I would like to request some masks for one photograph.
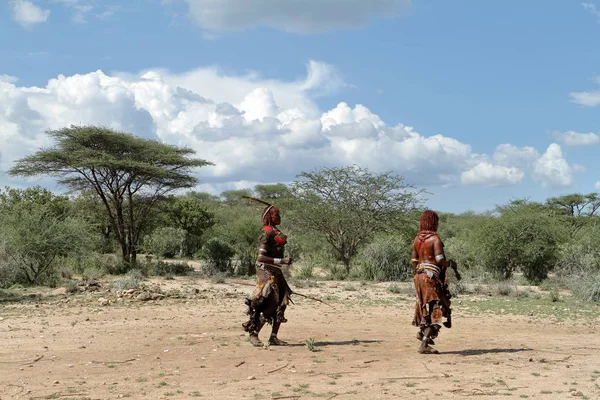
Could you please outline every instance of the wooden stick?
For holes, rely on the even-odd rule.
[[[286,367],[291,363],[289,361],[287,364],[281,367],[277,368],[273,370],[268,371],[267,373],[271,373],[276,372]]]
[[[93,363],[104,364],[116,364],[125,363],[138,360],[135,358],[131,358],[133,359],[129,359],[121,361],[96,361],[92,360],[91,362]]]

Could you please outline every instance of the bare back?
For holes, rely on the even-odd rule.
[[[419,263],[425,263],[437,265],[444,265],[443,260],[445,259],[439,257],[444,255],[443,243],[437,234],[424,235],[420,232],[414,240],[411,252],[411,258],[414,260],[418,260]],[[435,260],[437,256],[438,260]]]

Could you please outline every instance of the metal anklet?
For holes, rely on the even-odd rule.
[[[423,336],[422,341],[427,342],[429,341],[429,337],[425,336]]]

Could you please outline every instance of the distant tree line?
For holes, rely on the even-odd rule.
[[[6,188],[0,191],[0,285],[6,288],[16,283],[56,285],[63,277],[75,274],[117,274],[136,269],[147,273],[170,273],[158,260],[164,258],[198,259],[204,262],[206,275],[254,274],[257,238],[261,230],[260,207],[241,196],[249,195],[271,202],[282,210],[282,229],[290,238],[287,249],[296,260],[293,273],[297,278],[310,278],[318,272],[326,278],[401,281],[410,280],[410,248],[427,193],[405,182],[402,176],[391,173],[374,173],[358,166],[319,169],[300,173],[291,184],[267,184],[241,190],[226,191],[218,195],[188,191],[198,183],[193,174],[194,168],[209,167],[211,162],[194,158],[193,150],[168,145],[100,127],[72,126],[47,133],[55,140],[55,147],[41,150],[16,162],[9,173],[18,176],[51,176],[71,190],[68,195],[53,193],[37,186],[25,189]],[[550,277],[566,288],[575,288],[585,299],[600,301],[600,229],[598,216],[600,199],[597,193],[556,196],[543,202],[515,200],[484,213],[441,214],[440,231],[448,256],[455,259],[466,276],[482,280],[511,280],[517,277],[532,284],[540,284]]]

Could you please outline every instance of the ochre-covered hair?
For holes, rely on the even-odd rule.
[[[271,221],[272,215],[278,212],[279,211],[276,207],[265,201],[248,196],[244,195],[243,194],[242,198],[245,198],[261,204],[266,205],[266,206],[263,210],[261,219],[262,219],[263,226],[271,225]]]
[[[263,210],[262,216],[262,220],[263,226],[271,225],[272,215],[273,215],[279,211],[277,207],[270,205]]]
[[[437,213],[431,210],[427,210],[422,213],[420,220],[420,230],[422,231],[426,230],[431,231],[437,231],[439,218]]]

